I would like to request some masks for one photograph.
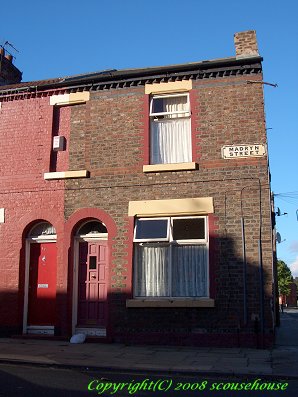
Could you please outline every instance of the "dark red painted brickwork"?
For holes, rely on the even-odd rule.
[[[146,165],[150,164],[150,121],[149,114],[150,98],[149,94],[144,96],[143,105],[143,121],[144,119],[143,128],[143,132],[144,142],[143,144],[144,148],[144,152],[143,150],[144,157],[143,164]]]
[[[214,214],[209,214],[208,219],[209,243],[209,290],[210,298],[216,299],[216,276],[220,270],[218,265],[219,263],[219,246],[218,223],[218,218],[213,215]]]
[[[192,145],[192,161],[197,162],[198,162],[201,157],[201,150],[200,141],[201,143],[200,134],[198,134],[198,133],[200,126],[200,110],[198,106],[198,91],[194,89],[192,89],[189,94],[190,103],[191,111],[191,123]]]
[[[68,170],[68,149],[70,137],[70,118],[71,110],[70,106],[65,106],[61,107],[54,107],[53,110],[52,135],[53,136],[63,136],[65,139],[65,150],[59,151],[52,151],[51,158],[50,171],[55,172],[64,171]]]

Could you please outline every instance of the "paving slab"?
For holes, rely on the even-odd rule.
[[[75,366],[115,370],[134,371],[173,372],[204,374],[239,375],[276,376],[286,376],[298,379],[298,347],[285,346],[270,350],[265,350],[237,348],[230,349],[212,348],[198,348],[166,346],[129,346],[122,344],[109,344],[87,343],[78,345],[67,342],[42,340],[20,340],[5,338],[0,339],[0,361],[19,363],[25,362],[34,364],[63,366],[70,367]]]
[[[235,373],[248,371],[248,358],[252,353],[259,358],[261,354],[252,350],[243,349],[197,348],[164,346],[126,346],[122,344],[108,344],[110,345],[85,343],[80,345],[73,345],[66,342],[29,340],[24,341],[16,340],[0,340],[0,359],[16,360],[20,361],[23,357],[26,362],[31,360],[34,363],[39,362],[60,365],[74,365],[105,368],[146,369],[161,371],[204,372]],[[270,353],[262,354],[266,359],[266,364],[270,369],[269,371],[266,367],[261,367],[266,374],[271,371]],[[258,369],[260,363],[256,362]]]

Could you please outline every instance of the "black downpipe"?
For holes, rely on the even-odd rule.
[[[245,236],[245,232],[244,217],[241,217],[242,240],[242,251],[243,271],[243,323],[246,327],[248,321],[247,314],[247,268],[246,253]]]
[[[259,267],[259,271],[260,291],[260,321],[261,341],[261,346],[263,349],[264,345],[264,294],[263,271],[262,256],[262,252],[261,239],[259,239],[258,244]]]

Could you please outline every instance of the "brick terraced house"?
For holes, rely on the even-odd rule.
[[[270,346],[274,339],[275,317],[275,295],[271,205],[264,111],[262,59],[258,53],[255,30],[235,34],[236,56],[186,64],[126,70],[110,70],[78,76],[23,83],[18,79],[0,87],[0,129],[1,151],[0,198],[0,335],[67,337],[80,332],[95,340],[131,343],[153,343],[209,346]]]

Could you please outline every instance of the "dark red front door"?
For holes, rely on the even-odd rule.
[[[78,305],[77,326],[106,326],[107,318],[107,241],[100,241],[98,242],[82,242],[79,246],[79,261],[78,284]]]
[[[56,243],[32,243],[30,246],[30,258],[29,281],[28,304],[28,325],[55,325],[56,293],[56,260],[57,254]]]

